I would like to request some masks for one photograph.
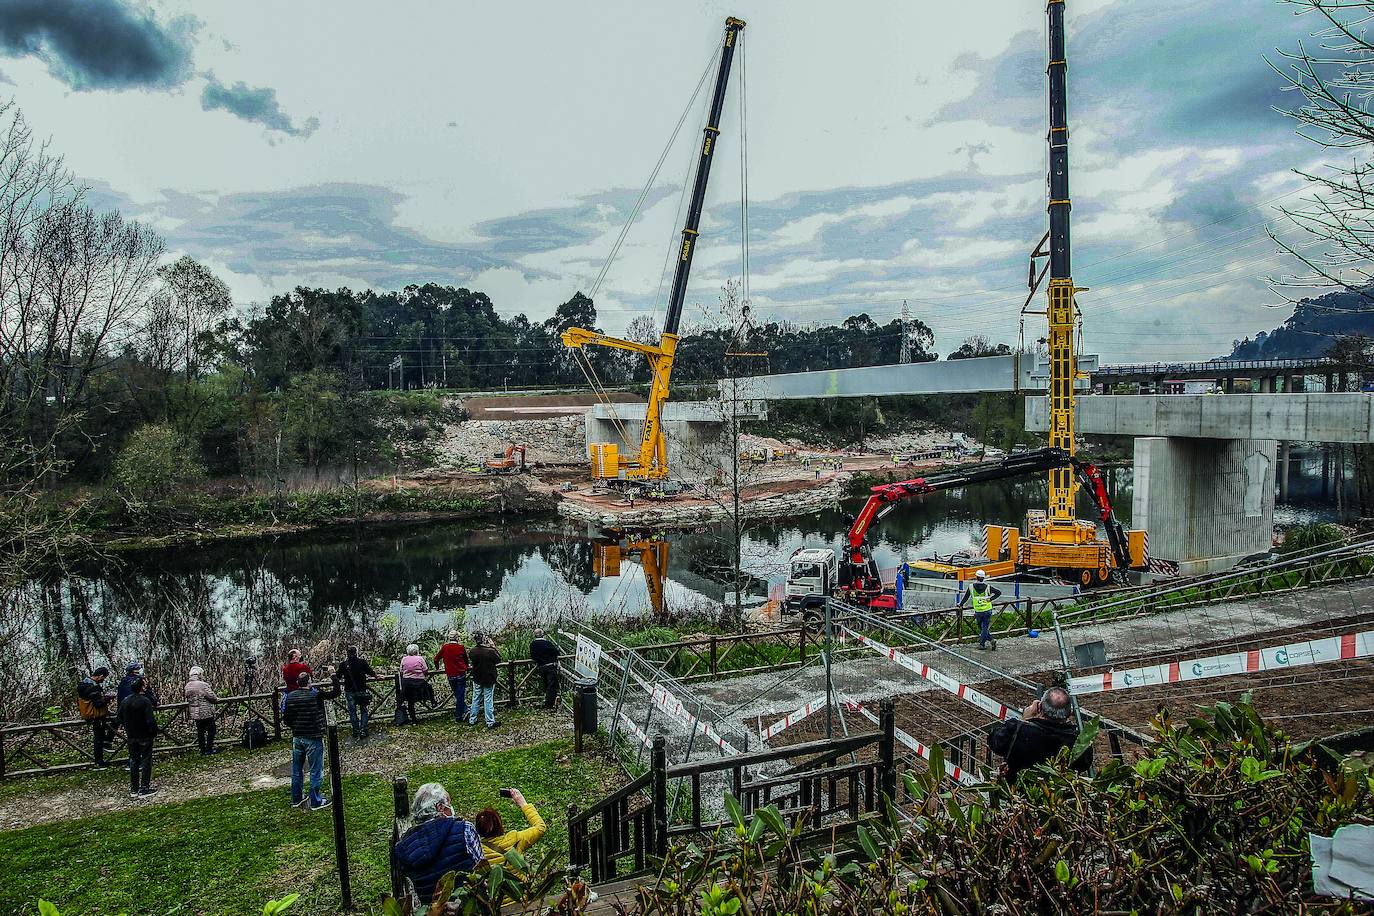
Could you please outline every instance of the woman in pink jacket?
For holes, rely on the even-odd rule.
[[[426,660],[420,653],[417,644],[409,644],[400,665],[400,680],[409,723],[414,724],[418,722],[415,709],[415,701],[425,699],[428,685],[427,681],[428,667]]]

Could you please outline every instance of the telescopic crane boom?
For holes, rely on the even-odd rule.
[[[669,397],[669,388],[688,280],[699,234],[699,228],[709,176],[717,142],[729,75],[739,33],[747,26],[744,21],[729,16],[726,20],[718,70],[680,244],[660,342],[657,346],[642,344],[579,328],[570,328],[561,335],[565,347],[579,350],[589,344],[643,353],[651,369],[651,385],[637,458],[629,461],[620,457],[618,447],[612,443],[596,443],[591,446],[593,475],[602,479],[665,479],[668,475],[666,445],[662,424],[662,410]]]
[[[872,524],[883,517],[897,502],[947,489],[1047,472],[1069,474],[1086,488],[1106,532],[1113,558],[1119,569],[1124,569],[1132,565],[1126,533],[1115,517],[1105,482],[1100,471],[1094,464],[1079,459],[1065,450],[1051,447],[1037,450],[995,462],[986,462],[918,478],[875,486],[848,531],[846,561],[848,577],[842,570],[839,581],[860,589],[881,588],[881,580],[867,540],[867,533]]]

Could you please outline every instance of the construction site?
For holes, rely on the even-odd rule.
[[[1374,351],[1340,343],[1319,356],[1183,359],[1108,360],[1135,326],[1081,281],[1131,214],[1072,221],[1069,2],[1046,0],[1035,57],[959,58],[946,79],[987,64],[1036,136],[1034,197],[1010,192],[980,203],[1029,234],[1014,247],[990,245],[1025,281],[982,304],[1009,345],[972,334],[943,359],[925,350],[905,293],[889,332],[865,313],[844,323],[894,340],[888,353],[784,364],[773,340],[808,340],[752,262],[747,47],[757,24],[717,17],[699,82],[674,78],[687,102],[645,184],[588,199],[598,230],[578,235],[567,259],[596,278],[544,320],[501,316],[484,292],[430,284],[387,295],[304,289],[199,329],[173,293],[150,298],[189,354],[147,370],[167,386],[147,423],[63,512],[70,529],[46,542],[25,532],[55,458],[11,510],[17,557],[84,551],[47,574],[24,568],[10,591],[23,619],[0,630],[24,665],[0,729],[0,907],[7,912],[248,912],[760,914],[1366,912],[1374,899],[1374,527],[1358,506],[1374,488]],[[1327,58],[1288,78],[1312,108],[1357,104],[1367,146],[1373,48],[1336,4],[1299,0],[1326,17],[1325,53],[1356,55],[1341,91],[1313,101]],[[617,268],[655,204],[671,205],[681,185],[661,278],[638,277],[634,302],[606,279]],[[243,397],[222,410],[196,402],[192,341],[233,329],[219,350],[260,348],[212,382]],[[202,110],[244,111],[240,90],[277,110],[255,120],[303,141],[321,122],[291,123],[270,91],[207,76]],[[555,208],[478,224],[547,254],[572,211]],[[963,182],[1012,172],[996,131],[958,146]],[[207,482],[186,433],[215,412],[238,417],[238,431],[202,435],[215,459],[242,469]],[[1141,105],[1095,58],[1073,85]],[[473,247],[471,273],[501,284],[505,240]],[[419,218],[381,191],[348,220]],[[913,243],[900,250],[957,274],[975,260]],[[429,255],[399,221],[389,270]],[[716,205],[724,162],[738,162],[738,215]],[[56,439],[61,385],[33,399]],[[1340,267],[1310,282],[1341,282],[1363,262],[1347,241]],[[1125,304],[1141,312],[1168,300],[1144,280]],[[596,328],[598,296],[608,315],[632,316],[619,336]],[[845,206],[866,213],[885,204],[846,187]],[[116,517],[144,537],[100,536],[99,523]],[[1169,169],[1213,169],[1220,156],[1170,159]],[[787,230],[821,245],[825,218]],[[680,136],[693,154],[684,174],[670,174]],[[419,327],[440,315],[437,362]],[[882,258],[878,239],[873,254],[836,269],[861,274]],[[1224,240],[1244,230],[1221,218],[1203,226]],[[1094,145],[1090,186],[1113,164]],[[539,283],[557,283],[554,257],[540,263]]]

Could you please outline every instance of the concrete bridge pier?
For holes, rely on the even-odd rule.
[[[1284,502],[1288,500],[1289,488],[1291,443],[1285,441],[1278,443],[1278,500]]]
[[[1149,532],[1149,556],[1176,564],[1180,575],[1193,575],[1228,569],[1249,555],[1267,551],[1271,545],[1275,493],[1274,486],[1277,440],[1144,437],[1135,439],[1135,468],[1132,526]]]
[[[730,438],[727,427],[732,413],[741,420],[766,418],[766,406],[763,402],[741,399],[737,405],[730,402],[670,402],[665,405],[662,418],[668,453],[668,464],[676,479],[699,477],[710,479],[727,473],[730,466]],[[589,450],[592,443],[609,442],[618,444],[622,456],[635,457],[638,453],[645,412],[645,404],[597,404],[585,414],[585,440]]]

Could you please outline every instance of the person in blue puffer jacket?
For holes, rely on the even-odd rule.
[[[411,810],[413,824],[399,840],[395,848],[396,861],[412,884],[419,900],[428,905],[441,878],[449,872],[457,872],[461,882],[462,874],[474,870],[483,860],[481,840],[473,824],[456,816],[448,793],[440,783],[427,783],[418,788]]]

